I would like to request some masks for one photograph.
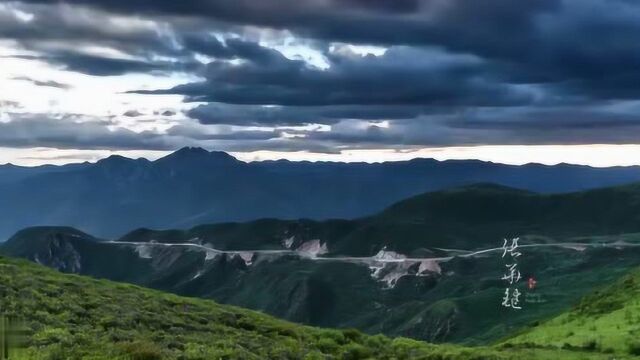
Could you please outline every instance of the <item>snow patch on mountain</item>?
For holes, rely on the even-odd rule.
[[[385,245],[373,258],[377,260],[399,260],[406,259],[406,256],[403,255],[399,253],[392,251],[387,251]]]
[[[199,270],[199,272],[198,270],[194,276],[193,276],[191,280],[194,280],[198,278],[204,274],[204,271],[203,270]]]
[[[373,278],[384,283],[387,289],[392,289],[403,276],[429,276],[435,274],[441,274],[441,269],[437,260],[427,259],[412,259],[402,254],[392,251],[388,251],[385,246],[375,255],[371,259],[369,266]]]
[[[214,260],[219,254],[218,252],[214,251],[206,250],[205,261],[212,260]]]
[[[420,265],[418,270],[418,274],[423,274],[429,272],[434,273],[441,274],[442,270],[437,260],[425,260],[420,262]]]
[[[386,268],[391,268],[387,270],[383,268],[384,269],[380,272],[384,274],[379,280],[385,283],[387,288],[393,288],[397,283],[399,279],[405,276],[410,275],[409,272],[410,268],[415,264],[404,262],[400,262],[402,263],[388,264],[384,267]]]
[[[236,255],[244,261],[245,265],[249,266],[252,264],[253,256],[254,258],[254,253],[252,252],[240,252]]]
[[[283,240],[283,246],[287,249],[291,249],[295,240],[295,236],[296,235],[292,236]]]
[[[148,245],[140,245],[135,247],[135,250],[140,258],[147,259],[151,259],[152,257],[152,247]]]
[[[318,239],[315,240],[307,241],[301,244],[296,250],[300,256],[314,258],[320,255],[328,254],[328,249],[326,243],[323,243]]]

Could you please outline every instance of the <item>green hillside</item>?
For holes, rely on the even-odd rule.
[[[422,194],[397,203],[374,217],[362,219],[358,227],[345,236],[333,250],[338,252],[363,254],[368,249],[375,251],[383,246],[402,253],[410,253],[421,247],[439,247],[469,249],[494,246],[504,237],[531,235],[539,235],[562,241],[569,237],[604,235],[615,235],[640,232],[640,184],[608,188],[564,194],[539,194],[492,184],[480,184],[459,188]]]
[[[570,311],[554,319],[532,329],[513,339],[506,342],[507,345],[517,346],[574,349],[586,349],[590,351],[620,355],[640,355],[640,269],[637,269],[612,284],[597,291],[582,299],[582,301]]]
[[[21,319],[28,334],[26,348],[13,354],[15,359],[286,359],[516,359],[609,359],[607,355],[575,349],[541,349],[521,347],[507,348],[466,348],[450,345],[432,345],[402,338],[391,339],[383,336],[368,336],[354,330],[326,330],[291,324],[262,314],[234,307],[217,304],[211,301],[181,297],[134,286],[61,273],[29,262],[0,257],[0,310],[8,318]]]

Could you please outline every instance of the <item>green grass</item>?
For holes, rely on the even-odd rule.
[[[409,339],[365,335],[355,330],[327,330],[292,324],[255,312],[200,299],[187,298],[135,286],[62,273],[24,261],[0,257],[0,310],[6,317],[24,320],[29,333],[27,345],[15,359],[257,359],[462,359],[608,359],[607,355],[591,352],[569,350],[519,347],[508,349],[484,347],[471,348],[452,345],[433,345]]]
[[[618,355],[640,355],[640,270],[635,270],[614,283],[587,296],[572,310],[521,335],[505,343],[512,345],[542,345],[557,348],[579,348],[602,353],[610,353]]]

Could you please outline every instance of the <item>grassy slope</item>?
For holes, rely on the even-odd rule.
[[[577,348],[588,349],[596,352],[609,353],[619,355],[640,355],[640,270],[635,270],[612,284],[591,294],[583,299],[574,309],[519,336],[506,342],[511,345],[540,346],[559,348]]]
[[[139,287],[73,275],[62,274],[47,268],[24,261],[0,257],[0,310],[6,316],[23,319],[31,330],[29,347],[21,352],[17,359],[260,359],[535,359],[607,359],[605,355],[572,350],[468,348],[446,345],[432,345],[402,338],[391,339],[381,336],[367,336],[353,330],[326,330],[296,325],[258,313],[234,307],[219,305],[211,301],[181,297]]]

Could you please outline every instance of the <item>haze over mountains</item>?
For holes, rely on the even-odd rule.
[[[198,148],[184,148],[156,161],[115,156],[94,163],[28,168],[9,165],[0,166],[0,213],[12,215],[0,217],[0,240],[4,240],[21,228],[39,225],[69,225],[101,237],[114,238],[136,227],[169,228],[184,228],[204,223],[253,220],[266,217],[286,219],[301,218],[321,219],[336,218],[353,218],[372,214],[401,199],[424,192],[479,182],[490,182],[543,193],[567,192],[626,183],[640,180],[640,167],[597,168],[569,165],[546,166],[540,165],[511,166],[477,161],[438,161],[430,159],[417,159],[409,161],[371,164],[361,163],[321,163],[278,161],[244,163],[223,152],[211,152]]]

